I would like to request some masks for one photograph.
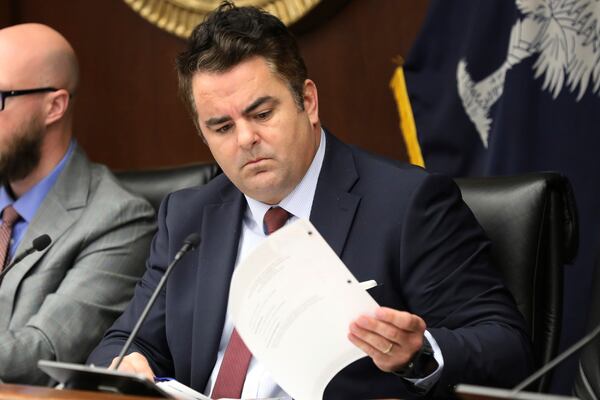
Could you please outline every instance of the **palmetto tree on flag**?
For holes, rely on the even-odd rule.
[[[566,86],[572,93],[577,92],[574,101],[579,101],[589,88],[597,96],[600,92],[600,2],[596,0],[516,0],[516,5],[525,17],[516,21],[511,30],[506,59],[498,69],[479,82],[473,82],[467,69],[468,65],[465,57],[458,62],[456,75],[459,95],[466,113],[477,129],[483,144],[487,148],[490,128],[492,121],[489,115],[491,108],[502,95],[506,72],[515,65],[536,53],[538,57],[533,67],[536,80],[542,76],[544,80],[542,88],[550,92],[554,100]]]

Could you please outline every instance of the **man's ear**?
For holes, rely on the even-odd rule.
[[[308,115],[310,121],[313,126],[315,126],[319,123],[318,102],[318,96],[317,89],[315,84],[312,80],[308,79],[304,82],[304,108]]]
[[[50,125],[55,122],[62,118],[67,111],[70,101],[70,95],[68,91],[64,89],[61,89],[57,91],[49,94],[48,102],[46,104],[46,125]]]

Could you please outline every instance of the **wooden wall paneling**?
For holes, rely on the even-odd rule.
[[[174,57],[184,46],[184,41],[152,25],[133,12],[122,0],[84,1],[60,0],[7,0],[19,5],[11,11],[16,22],[43,22],[60,31],[73,45],[79,57],[82,70],[82,84],[76,98],[76,136],[91,158],[117,169],[143,168],[212,160],[209,151],[196,134],[192,123],[178,97]],[[391,60],[396,55],[406,55],[424,16],[428,2],[420,0],[347,0],[346,5],[338,8],[315,26],[298,34],[298,39],[310,73],[319,90],[321,113],[325,125],[345,141],[355,143],[375,152],[399,159],[405,158],[395,104],[388,84],[395,67]]]
[[[13,12],[14,4],[15,0],[0,0],[0,28],[2,28],[12,24],[13,18]]]
[[[399,127],[399,119],[394,99],[388,85],[396,66],[391,59],[398,55],[406,56],[423,20],[429,1],[417,0],[379,0],[375,1],[353,0],[328,23],[300,37],[300,44],[308,65],[309,71],[319,90],[321,116],[324,124],[343,139],[377,153],[397,159],[407,159]]]

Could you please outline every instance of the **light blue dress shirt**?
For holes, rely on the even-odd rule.
[[[19,198],[15,200],[7,189],[5,185],[0,187],[0,211],[12,204],[15,209],[21,218],[14,224],[12,234],[7,260],[12,259],[29,225],[33,219],[38,209],[53,186],[65,166],[67,161],[73,152],[76,145],[75,141],[72,140],[66,153],[61,160],[50,173]]]

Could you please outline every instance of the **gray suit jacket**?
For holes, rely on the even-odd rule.
[[[76,148],[64,169],[32,220],[15,254],[19,254],[31,245],[32,240],[45,232],[52,238],[52,244],[43,251],[31,254],[7,273],[0,286],[0,379],[6,382],[46,384],[50,379],[37,368],[38,359],[47,359],[74,362],[83,362],[115,318],[119,316],[132,296],[134,287],[144,270],[144,264],[155,227],[153,210],[148,203],[122,189],[106,167],[91,163],[80,149]]]

